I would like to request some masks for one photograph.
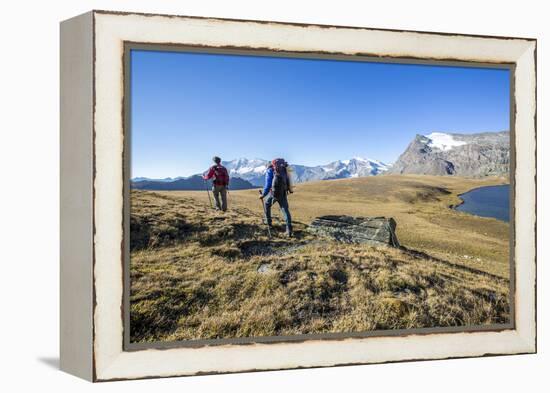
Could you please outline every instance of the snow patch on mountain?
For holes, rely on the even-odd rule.
[[[438,149],[443,151],[447,151],[453,149],[454,147],[461,146],[467,144],[467,142],[462,141],[454,139],[453,135],[445,133],[435,132],[424,136],[429,139],[428,146],[432,148]]]
[[[425,135],[417,134],[391,168],[389,173],[400,174],[444,175],[473,176],[477,177],[490,176],[504,176],[509,174],[510,154],[510,134],[507,130],[498,132],[484,132],[472,134],[447,133],[435,132]]]

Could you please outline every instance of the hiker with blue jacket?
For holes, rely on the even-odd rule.
[[[284,159],[278,158],[269,163],[266,171],[264,188],[260,195],[260,199],[263,200],[266,223],[270,228],[272,226],[271,207],[276,202],[278,203],[286,223],[286,235],[291,238],[293,233],[292,226],[291,215],[289,209],[287,193],[292,193],[290,181],[287,168],[288,168],[288,164]]]

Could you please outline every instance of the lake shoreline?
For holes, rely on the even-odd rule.
[[[451,209],[455,209],[459,206],[463,205],[465,201],[462,199],[462,195],[464,195],[473,191],[484,188],[488,187],[503,186],[505,185],[510,186],[510,183],[501,183],[503,184],[488,185],[478,186],[467,190],[456,195],[460,200],[458,203],[449,205],[450,210]]]
[[[483,218],[490,218],[495,219],[500,221],[509,222],[509,216],[507,220],[506,219],[500,218],[493,216],[485,216],[477,214],[467,210],[459,210],[459,207],[464,206],[467,201],[463,197],[464,195],[469,194],[476,191],[494,188],[497,187],[508,187],[507,191],[509,194],[509,188],[511,184],[509,183],[500,184],[487,186],[475,187],[463,193],[457,194],[457,196],[460,200],[458,203],[450,205],[449,206],[450,209],[458,211],[478,217]],[[472,200],[469,204],[473,204]]]

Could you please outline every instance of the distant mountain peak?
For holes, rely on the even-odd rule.
[[[488,132],[469,134],[434,132],[424,135],[418,134],[390,169],[388,173],[409,174],[442,175],[477,176],[499,176],[509,174],[510,139],[508,130],[498,132]]]
[[[357,156],[355,157],[354,157],[350,160],[353,160],[361,162],[367,162],[372,161],[374,160],[370,160],[370,159]]]

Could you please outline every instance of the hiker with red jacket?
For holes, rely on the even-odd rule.
[[[287,194],[292,193],[289,175],[288,174],[288,164],[283,158],[278,158],[269,163],[265,175],[265,185],[263,191],[260,196],[264,203],[264,209],[266,222],[269,227],[272,225],[271,210],[272,205],[276,202],[278,203],[286,223],[286,234],[288,237],[292,237],[292,227],[291,214],[290,214]]]
[[[216,156],[212,158],[215,164],[209,168],[208,172],[203,176],[203,180],[208,180],[213,179],[213,184],[212,189],[214,197],[217,210],[221,210],[225,212],[227,209],[227,191],[229,183],[229,175],[227,169],[221,165],[221,158]],[[221,197],[221,205],[220,202],[220,195]]]

